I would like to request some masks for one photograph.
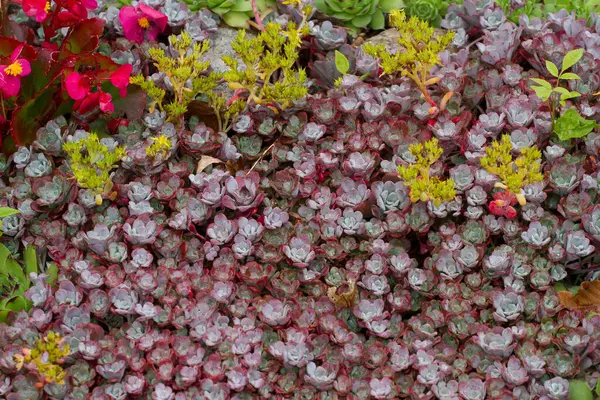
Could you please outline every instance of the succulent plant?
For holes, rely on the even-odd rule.
[[[227,25],[237,28],[245,28],[249,27],[248,23],[254,16],[252,8],[251,0],[185,0],[191,11],[197,11],[203,8],[208,8],[214,13],[220,16]],[[261,13],[265,12],[269,7],[274,7],[276,3],[272,0],[256,0],[258,11]]]
[[[315,5],[320,11],[329,16],[345,23],[345,25],[356,30],[367,27],[374,29],[383,29],[385,26],[385,19],[384,14],[389,12],[394,9],[402,8],[405,3],[401,0],[368,0],[364,1],[358,0],[315,0]]]

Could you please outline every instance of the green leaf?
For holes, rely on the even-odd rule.
[[[0,312],[0,322],[6,322],[9,312],[10,311],[3,310],[1,311]]]
[[[581,48],[580,49],[576,49],[568,52],[564,57],[562,63],[562,68],[561,72],[565,71],[566,70],[571,67],[579,61],[583,55],[585,49]]]
[[[581,79],[581,77],[574,73],[568,72],[560,75],[560,79],[579,80]]]
[[[5,309],[10,310],[8,311],[20,312],[18,311],[28,310],[29,306],[29,305],[26,299],[22,296],[16,296],[10,301],[6,304]]]
[[[572,380],[569,385],[569,400],[594,400],[592,392],[588,386],[585,382],[576,380]]]
[[[248,24],[247,23],[249,19],[248,15],[246,13],[242,12],[233,11],[229,11],[222,17],[225,23],[231,27],[238,28],[247,28]]]
[[[27,281],[26,285],[26,289],[29,288],[31,282],[29,277],[32,272],[37,274],[39,272],[37,260],[36,249],[32,246],[28,246],[25,250],[23,255],[25,270]]]
[[[8,216],[13,215],[20,213],[20,211],[18,210],[7,207],[0,207],[0,218],[3,218]]]
[[[569,93],[562,94],[560,99],[560,103],[563,107],[566,104],[566,100],[573,98],[580,97],[581,95],[580,93],[576,92],[567,92]]]
[[[529,79],[533,81],[542,87],[552,90],[552,85],[547,81],[543,79],[535,78],[533,78]]]
[[[532,88],[535,92],[537,97],[544,101],[547,101],[550,96],[552,92],[552,89],[540,86],[532,86]]]
[[[600,396],[600,379],[598,379],[597,382],[595,390],[595,393]]]
[[[337,50],[335,52],[335,64],[338,71],[343,75],[347,73],[350,67],[350,64],[348,60],[344,54]]]
[[[5,268],[6,274],[17,280],[21,285],[25,286],[29,281],[26,277],[21,267],[14,259],[8,258],[5,263]]]
[[[546,60],[546,66],[548,70],[552,76],[557,77],[559,76],[558,68],[555,64],[548,60]]]
[[[45,272],[49,277],[47,282],[50,286],[54,286],[58,276],[58,268],[56,264],[57,263],[51,262],[47,264],[47,268]]]
[[[0,273],[3,273],[1,272],[4,268],[5,270],[5,265],[6,261],[11,254],[8,248],[7,249],[4,245],[0,244]]]
[[[587,135],[599,125],[594,120],[585,120],[578,112],[573,109],[570,109],[565,111],[563,115],[557,119],[554,127],[554,131],[561,141],[577,138],[581,138]]]

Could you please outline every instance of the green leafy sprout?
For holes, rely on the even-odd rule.
[[[438,177],[432,177],[430,174],[430,167],[443,155],[443,150],[439,145],[437,138],[433,138],[423,144],[419,143],[412,144],[408,150],[415,159],[414,163],[407,166],[402,166],[398,167],[399,176],[410,189],[410,198],[412,202],[416,202],[421,201],[426,202],[430,200],[438,207],[442,202],[454,199],[456,194],[454,187],[454,182],[452,179],[442,180]]]
[[[392,10],[390,14],[391,25],[400,33],[397,42],[405,50],[393,53],[389,52],[383,43],[377,44],[365,44],[363,48],[365,52],[375,58],[380,59],[380,65],[383,70],[383,75],[407,76],[414,82],[428,103],[433,107],[438,107],[428,91],[427,87],[438,82],[440,78],[430,78],[431,68],[441,63],[439,53],[447,49],[454,39],[454,32],[448,32],[443,35],[436,34],[434,29],[429,23],[413,16],[408,20],[403,10]]]
[[[540,78],[532,78],[530,79],[538,85],[533,85],[532,88],[541,100],[547,102],[551,112],[553,129],[554,132],[562,142],[571,139],[584,137],[599,125],[595,121],[584,119],[575,109],[567,109],[558,119],[556,116],[559,106],[566,106],[566,100],[581,97],[580,93],[576,91],[571,91],[559,85],[564,81],[573,80],[581,80],[580,76],[572,72],[567,71],[579,61],[583,55],[585,49],[576,49],[570,51],[564,56],[560,72],[556,65],[550,61],[546,59],[546,67],[548,71],[556,80],[554,86],[549,82]],[[558,106],[555,99],[558,95]]]

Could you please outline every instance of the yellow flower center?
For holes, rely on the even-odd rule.
[[[21,65],[19,61],[14,61],[11,65],[7,66],[4,70],[5,73],[12,76],[16,76],[20,75],[23,71],[22,65]]]
[[[44,8],[44,10],[46,13],[50,13],[49,12],[51,8],[51,6],[50,2],[46,2],[46,4]]]
[[[138,20],[138,22],[139,26],[144,29],[145,29],[149,28],[150,24],[147,18],[145,17],[143,17]]]

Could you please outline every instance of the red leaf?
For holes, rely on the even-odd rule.
[[[60,58],[63,58],[73,54],[89,53],[95,50],[98,46],[99,38],[103,33],[105,21],[97,18],[93,18],[82,21],[76,26],[73,29],[65,44],[63,51]]]
[[[0,37],[0,56],[5,57],[10,57],[12,53],[18,46],[22,45],[24,46],[21,52],[21,57],[29,60],[33,60],[37,58],[37,53],[34,48],[19,41],[11,38],[4,37]]]

